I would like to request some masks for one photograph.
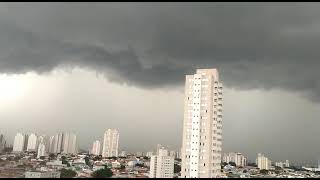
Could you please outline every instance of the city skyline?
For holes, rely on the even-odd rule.
[[[112,3],[108,4],[90,3],[80,3],[75,6],[68,3],[46,4],[0,3],[0,133],[6,136],[7,143],[12,142],[16,132],[54,135],[58,132],[75,132],[80,148],[89,149],[95,140],[103,141],[103,132],[108,128],[117,128],[121,134],[118,150],[147,152],[158,144],[168,145],[172,149],[180,149],[182,137],[184,90],[184,75],[195,73],[195,69],[218,68],[224,88],[223,152],[240,152],[248,155],[248,160],[253,161],[258,151],[272,160],[288,160],[293,163],[298,162],[312,162],[316,164],[320,156],[320,147],[317,143],[320,107],[318,59],[320,55],[317,48],[320,41],[317,35],[320,22],[319,4],[292,3],[288,5],[245,3],[189,3],[191,4],[167,3],[154,5],[150,3]]]

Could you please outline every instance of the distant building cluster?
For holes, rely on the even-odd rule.
[[[237,167],[245,167],[247,164],[247,158],[243,155],[241,154],[243,153],[235,152],[231,152],[229,153],[225,153],[223,157],[223,162],[228,163],[233,162],[235,163]]]
[[[290,160],[285,160],[285,162],[275,162],[275,166],[283,168],[288,168],[290,166],[289,161]]]
[[[47,153],[55,153],[72,154],[76,154],[78,151],[78,147],[76,134],[65,132],[63,133],[57,133],[56,135],[48,137],[49,136],[43,135],[38,135],[34,133],[31,133],[30,135],[19,133],[16,134],[14,138],[13,147],[13,152],[18,153],[26,151],[29,152],[37,152],[38,156],[43,156]]]

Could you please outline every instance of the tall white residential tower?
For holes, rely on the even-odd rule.
[[[32,133],[31,133],[28,138],[27,151],[31,152],[31,151],[35,152],[39,149],[37,149],[38,147],[37,148],[38,142],[37,143],[38,139],[38,138],[36,134]]]
[[[113,156],[117,157],[118,155],[118,151],[119,137],[119,133],[117,129],[108,129],[104,134],[103,148],[102,155],[104,157],[113,157]]]
[[[73,154],[77,153],[77,138],[75,134],[74,133],[70,133],[66,132],[67,133],[63,133],[62,149],[62,153],[65,154]]]
[[[13,150],[13,152],[23,152],[25,149],[25,145],[26,137],[25,135],[21,133],[17,133],[14,139]]]
[[[97,140],[95,141],[94,142],[92,146],[91,153],[92,154],[97,156],[100,155],[101,144],[99,140]]]
[[[269,170],[271,166],[271,161],[266,157],[262,154],[260,153],[259,152],[256,160],[256,163],[259,169],[264,169]]]
[[[214,178],[220,176],[221,164],[222,138],[222,85],[219,80],[219,75],[217,69],[197,69],[196,74],[192,75],[186,75],[185,89],[183,133],[181,155],[182,162],[181,171],[181,178]]]

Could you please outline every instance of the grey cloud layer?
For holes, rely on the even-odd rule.
[[[277,88],[300,92],[313,100],[320,100],[319,60],[320,56],[318,48],[320,44],[320,5],[310,3],[293,3],[289,4],[279,3],[183,3],[164,3],[160,4],[146,3],[96,3],[88,4],[46,3],[44,4],[1,4],[0,9],[0,70],[4,73],[20,73],[32,70],[43,72],[49,71],[56,67],[65,65],[89,67],[97,70],[113,80],[147,88],[182,84],[184,79],[183,75],[191,73],[197,68],[218,67],[225,84],[230,87],[244,89],[265,88],[263,89]]]

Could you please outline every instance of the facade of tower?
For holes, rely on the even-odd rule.
[[[28,140],[27,151],[31,152],[31,151],[35,152],[37,151],[38,139],[37,135],[33,133],[31,133],[28,138]]]
[[[45,156],[45,144],[42,142],[40,142],[38,146],[37,154],[37,158],[39,158],[43,156]]]
[[[15,137],[14,138],[13,148],[13,152],[23,152],[25,149],[25,145],[26,137],[25,135],[21,133],[17,133]]]
[[[108,129],[104,134],[103,148],[102,155],[104,157],[113,157],[113,156],[117,157],[118,155],[118,151],[119,137],[119,133],[117,129]]]
[[[67,133],[69,132],[65,133],[64,133],[63,137],[62,148],[62,153],[67,154],[73,154],[77,153],[77,138],[75,134],[71,133]]]
[[[157,155],[153,156],[151,156],[150,164],[150,168],[149,177],[152,178],[173,178],[174,174],[174,157],[168,155],[168,150],[164,149],[159,149],[159,151]]]
[[[53,153],[61,153],[62,151],[63,143],[62,145],[63,141],[63,137],[64,139],[63,135],[65,134],[61,133],[57,133],[54,137],[53,144]]]
[[[4,151],[6,145],[6,141],[5,140],[4,135],[0,134],[0,153]]]
[[[259,152],[256,160],[256,163],[259,169],[262,169],[269,170],[271,166],[271,161],[266,157],[262,154],[260,153]]]
[[[183,127],[183,134],[181,154],[182,163],[181,172],[181,178],[214,178],[220,176],[221,164],[222,138],[222,85],[219,80],[219,75],[217,69],[197,69],[196,74],[192,75],[186,75],[185,90],[184,118]]]
[[[99,140],[95,140],[97,141],[94,141],[93,146],[92,144],[91,154],[95,155],[97,155],[95,156],[100,155],[101,144]]]

